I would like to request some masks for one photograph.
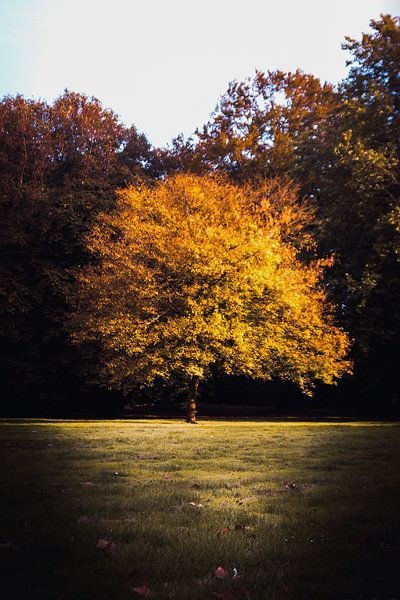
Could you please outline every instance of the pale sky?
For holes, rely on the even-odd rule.
[[[206,121],[230,81],[252,76],[255,70],[294,70],[298,68],[336,84],[345,74],[346,53],[340,47],[346,34],[359,39],[362,32],[368,31],[370,18],[379,18],[380,13],[400,14],[400,0],[75,0],[0,0],[0,95],[20,93],[27,97],[41,98],[51,102],[66,88],[98,97],[105,107],[112,108],[127,126],[132,124],[145,133],[154,145],[164,145],[181,132],[187,136]]]

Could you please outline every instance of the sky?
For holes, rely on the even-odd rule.
[[[188,136],[205,123],[230,82],[254,75],[255,69],[292,71],[298,68],[334,83],[345,77],[347,53],[340,49],[346,35],[359,39],[362,32],[368,31],[371,18],[379,18],[380,13],[400,14],[400,0],[215,0],[0,0],[0,95],[20,93],[29,98],[40,98],[52,102],[66,88],[99,98],[105,107],[113,109],[127,126],[134,124],[155,146],[163,146],[180,133]]]

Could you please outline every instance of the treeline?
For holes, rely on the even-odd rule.
[[[343,379],[334,390],[320,389],[317,394],[318,401],[384,410],[397,405],[399,398],[397,378],[400,333],[399,278],[400,242],[400,76],[400,18],[387,16],[371,23],[371,32],[358,41],[347,39],[344,48],[350,51],[349,74],[336,88],[304,73],[258,72],[252,79],[231,83],[208,122],[190,138],[176,137],[167,149],[154,148],[134,126],[126,129],[112,111],[104,109],[98,100],[67,91],[52,104],[16,97],[4,97],[0,103],[1,305],[0,312],[1,389],[7,412],[73,411],[103,397],[108,404],[112,397],[89,384],[90,356],[71,344],[68,328],[69,316],[76,306],[76,268],[86,265],[89,258],[85,239],[99,213],[115,209],[116,189],[145,182],[149,183],[178,172],[207,173],[220,172],[238,183],[274,178],[277,186],[297,185],[299,196],[315,206],[316,218],[310,231],[317,243],[318,256],[335,258],[325,280],[330,299],[338,306],[337,321],[353,338],[354,376]]]

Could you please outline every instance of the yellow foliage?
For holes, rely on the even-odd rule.
[[[262,188],[238,187],[220,178],[179,175],[153,187],[132,188],[120,191],[118,211],[112,214],[102,214],[88,240],[89,249],[99,261],[80,272],[80,305],[74,318],[76,342],[100,341],[103,349],[101,360],[103,372],[112,386],[128,389],[134,385],[149,386],[160,380],[185,380],[195,376],[205,379],[212,367],[229,374],[241,374],[266,380],[278,377],[296,382],[307,393],[317,379],[328,384],[350,370],[350,363],[344,358],[349,348],[348,336],[334,325],[324,293],[320,285],[323,263],[302,264],[298,257],[298,249],[289,242],[288,229],[300,227],[298,218],[292,218],[293,204],[276,211]]]

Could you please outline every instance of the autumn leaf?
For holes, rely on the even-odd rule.
[[[107,556],[110,556],[115,553],[116,549],[116,545],[112,542],[110,540],[104,539],[99,539],[97,543],[96,548]]]
[[[13,541],[8,541],[10,542],[1,543],[0,545],[0,549],[6,550],[7,549],[11,549],[13,546]]]
[[[147,600],[151,600],[159,596],[159,594],[151,589],[147,584],[146,582],[142,585],[131,589],[140,596],[141,596]]]
[[[228,534],[233,530],[229,527],[224,527],[226,528],[221,529],[220,533],[224,535],[227,534]]]
[[[215,577],[222,579],[223,578],[227,577],[227,572],[223,567],[219,566],[215,569],[214,573]]]
[[[82,524],[86,523],[91,522],[92,519],[90,517],[82,515],[83,516],[80,516],[76,517],[75,522],[78,524]]]

